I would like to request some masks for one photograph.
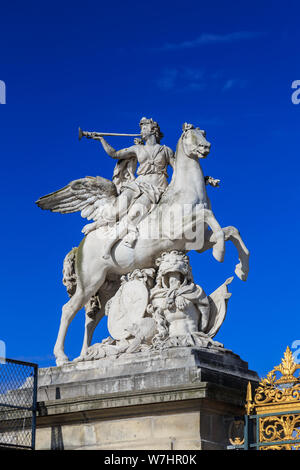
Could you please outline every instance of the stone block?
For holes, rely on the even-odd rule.
[[[61,426],[61,431],[63,447],[65,448],[80,447],[86,445],[96,445],[97,441],[95,429],[95,424],[89,424],[81,423],[83,424],[71,425],[67,425]]]
[[[36,433],[36,449],[43,450],[50,450],[51,448],[51,427],[46,427],[48,428],[38,428],[37,432]]]
[[[188,450],[194,450],[198,451],[201,450],[201,444],[200,435],[198,440],[194,439],[195,440],[189,439],[177,439],[173,441],[173,445],[172,446],[173,450],[177,450],[181,451]]]
[[[256,373],[248,369],[248,365],[232,352],[228,351],[203,350],[195,348],[174,348],[154,353],[136,353],[113,360],[103,359],[82,363],[71,363],[63,366],[39,370],[39,377],[37,429],[36,449],[45,449],[162,450],[179,450],[222,449],[226,448],[228,423],[233,417],[242,413],[246,394],[247,381],[257,384],[259,379]]]
[[[199,432],[200,416],[198,412],[193,413],[184,413],[161,416],[153,417],[153,437],[162,438],[167,438],[171,440],[174,438],[199,438]]]
[[[96,440],[98,444],[105,445],[108,443],[119,443],[120,445],[124,442],[131,441],[136,441],[139,439],[152,439],[152,428],[151,417],[143,417],[141,418],[134,418],[121,420],[103,421],[99,422],[95,424],[95,430]]]

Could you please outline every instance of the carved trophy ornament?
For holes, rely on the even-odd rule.
[[[82,178],[71,182],[63,188],[40,198],[36,203],[40,208],[62,213],[80,212],[82,217],[92,222],[83,227],[84,238],[78,247],[73,248],[65,257],[63,269],[63,282],[71,299],[63,306],[59,330],[54,350],[57,366],[69,361],[64,351],[65,336],[72,320],[79,310],[85,306],[86,317],[84,338],[80,356],[75,361],[87,360],[147,350],[154,350],[180,346],[211,348],[223,348],[222,344],[213,339],[225,318],[229,295],[227,287],[233,278],[229,278],[214,292],[208,296],[200,286],[194,283],[192,272],[187,253],[192,250],[201,253],[211,249],[214,258],[221,263],[224,259],[226,240],[232,241],[238,251],[239,261],[235,269],[236,275],[242,280],[246,281],[249,268],[249,253],[237,229],[232,226],[222,228],[213,213],[206,189],[206,185],[219,186],[220,180],[204,175],[199,161],[209,154],[211,144],[206,139],[206,132],[185,122],[174,154],[173,149],[161,144],[163,135],[157,122],[146,118],[141,118],[139,134],[102,133],[79,131],[79,138],[85,137],[100,141],[105,152],[117,161],[111,181],[100,176]],[[117,151],[104,139],[104,135],[130,135],[134,137],[134,145]],[[104,314],[108,316],[108,328],[111,335],[99,344],[91,345],[94,330]],[[173,169],[171,181],[168,185],[168,167]]]

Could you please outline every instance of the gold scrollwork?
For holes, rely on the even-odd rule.
[[[278,445],[262,446],[261,445],[260,450],[299,450],[300,446],[299,445],[289,444],[281,444],[283,445]]]
[[[252,395],[251,383],[248,384],[246,402],[246,412],[249,416],[252,412],[257,416],[256,420],[259,427],[259,434],[260,450],[300,450],[300,378],[295,376],[295,373],[300,367],[295,361],[291,351],[288,346],[280,365],[276,366],[260,382],[254,393],[254,399]]]
[[[248,414],[257,406],[272,403],[291,403],[300,401],[300,382],[299,377],[295,377],[296,370],[300,368],[300,365],[296,364],[291,351],[289,347],[286,348],[281,364],[268,373],[266,377],[261,380],[255,392],[254,400],[252,402],[251,389],[251,384],[248,385],[246,404],[246,410]],[[278,373],[280,373],[281,377],[278,377]]]
[[[259,432],[260,442],[282,441],[285,440],[296,440],[300,438],[300,414],[286,414],[288,415],[270,416],[259,418]]]

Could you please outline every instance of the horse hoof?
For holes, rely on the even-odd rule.
[[[56,364],[57,366],[61,366],[70,362],[67,356],[63,356],[65,357],[60,357],[56,359]]]
[[[71,362],[75,363],[79,362],[84,361],[84,356],[82,355],[78,356],[77,358],[73,359],[73,361]]]
[[[240,280],[245,281],[247,280],[248,274],[248,273],[243,271],[240,266],[239,264],[238,264],[235,269],[235,273]]]
[[[224,250],[221,250],[216,247],[214,247],[213,250],[213,257],[219,262],[223,262],[224,260]]]
[[[224,236],[223,232],[221,232],[216,234],[216,242],[213,247],[213,255],[216,260],[220,262],[222,262],[224,261],[225,249],[225,245]]]

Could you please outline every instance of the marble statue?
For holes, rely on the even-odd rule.
[[[83,232],[86,234],[104,224],[110,223],[114,224],[123,218],[118,235],[117,240],[123,238],[124,244],[132,248],[138,236],[137,226],[140,221],[147,215],[151,207],[159,202],[161,196],[167,188],[168,184],[167,180],[168,176],[167,171],[168,165],[174,166],[174,153],[170,148],[160,144],[160,141],[163,136],[161,132],[158,124],[151,119],[142,118],[140,122],[141,134],[142,139],[135,139],[135,145],[121,150],[117,151],[110,146],[102,136],[96,137],[95,140],[100,140],[106,153],[113,158],[119,160],[115,168],[113,176],[113,182],[118,190],[118,195],[113,204],[108,204],[101,213],[101,221],[85,227]],[[106,247],[107,252],[104,254],[104,258],[108,258],[111,247],[115,240],[113,239]],[[137,171],[137,177],[134,176],[138,161],[139,167]]]
[[[37,205],[43,209],[63,213],[80,212],[82,217],[92,222],[83,228],[84,237],[79,246],[72,249],[64,259],[63,282],[71,299],[63,307],[59,330],[54,350],[57,366],[69,361],[64,349],[65,338],[69,325],[79,310],[85,306],[86,317],[84,340],[78,361],[130,353],[136,351],[174,347],[181,345],[208,347],[223,347],[213,339],[225,317],[229,295],[227,287],[232,277],[207,297],[202,288],[194,283],[187,253],[192,250],[201,253],[211,248],[213,256],[219,262],[224,261],[225,241],[231,240],[237,248],[239,260],[234,272],[242,280],[246,281],[249,268],[249,253],[237,229],[232,226],[222,228],[213,213],[206,189],[207,184],[218,186],[219,180],[204,175],[199,161],[209,154],[211,144],[206,139],[206,132],[193,125],[185,123],[174,154],[170,147],[159,144],[163,136],[157,122],[143,117],[140,122],[141,135],[134,140],[133,146],[117,151],[111,147],[100,133],[84,133],[89,137],[100,141],[106,153],[118,161],[111,181],[100,176],[82,178],[71,182],[65,187],[38,200]],[[111,335],[100,344],[91,345],[94,330],[104,314],[108,316],[108,328]],[[169,165],[173,170],[171,181],[168,185],[167,172]]]
[[[89,347],[86,355],[76,360],[89,360],[141,351],[158,350],[179,346],[194,346],[223,348],[222,344],[212,339],[218,331],[225,318],[228,300],[231,295],[226,286],[232,282],[233,277],[226,280],[218,289],[208,296],[200,286],[194,283],[192,272],[188,256],[182,252],[174,250],[162,254],[156,261],[157,270],[151,269],[136,270],[126,276],[122,276],[121,285],[117,292],[107,304],[105,313],[108,317],[108,328],[111,336]]]

